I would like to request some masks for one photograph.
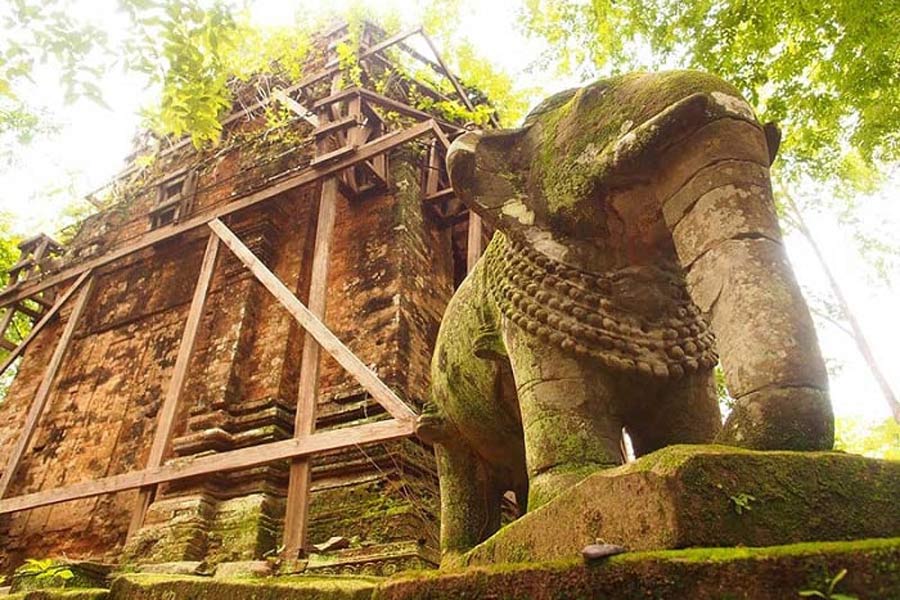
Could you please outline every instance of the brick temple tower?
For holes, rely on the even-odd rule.
[[[431,450],[412,435],[412,417],[426,397],[431,350],[444,307],[483,245],[482,224],[453,197],[443,166],[447,145],[467,124],[442,115],[441,103],[455,102],[472,110],[481,96],[453,77],[421,29],[392,36],[366,22],[355,35],[346,24],[318,36],[299,81],[272,76],[240,90],[218,146],[200,152],[183,140],[156,149],[152,166],[140,167],[137,159],[97,197],[102,209],[82,223],[65,247],[42,235],[22,243],[22,258],[0,298],[3,332],[17,311],[34,320],[33,332],[19,344],[1,339],[8,356],[1,369],[18,364],[18,374],[0,408],[0,572],[16,567],[24,558],[62,555],[133,564],[202,561],[208,564],[309,554],[308,569],[326,572],[389,573],[400,568],[431,566],[437,562],[438,490]],[[357,75],[348,76],[335,50],[351,38],[359,42]],[[413,66],[430,70],[443,85],[415,79]],[[311,549],[338,535],[331,548]]]

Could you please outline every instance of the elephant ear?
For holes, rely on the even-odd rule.
[[[532,226],[535,222],[535,213],[526,192],[526,171],[524,157],[529,153],[523,146],[524,130],[503,130],[487,132],[468,132],[457,138],[450,146],[447,157],[448,172],[453,189],[460,199],[491,226],[506,231]]]

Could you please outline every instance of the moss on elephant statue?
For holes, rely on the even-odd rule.
[[[513,490],[520,504],[534,509],[592,471],[620,464],[624,428],[638,456],[676,443],[723,443],[755,449],[829,450],[833,442],[833,422],[824,369],[811,319],[786,257],[772,199],[768,168],[777,148],[776,129],[762,127],[738,92],[718,78],[694,72],[625,75],[554,95],[535,109],[520,129],[464,134],[448,150],[448,167],[455,192],[496,231],[484,255],[454,295],[444,316],[432,364],[432,403],[418,422],[418,434],[436,444],[442,492],[442,549],[447,560],[483,541],[499,527],[501,494]],[[723,427],[712,374],[719,357],[734,407]]]

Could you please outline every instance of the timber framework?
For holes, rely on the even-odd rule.
[[[451,190],[443,162],[451,140],[464,130],[463,125],[373,90],[364,81],[347,87],[333,44],[322,68],[291,85],[270,90],[266,96],[231,113],[221,121],[226,127],[259,113],[275,102],[308,125],[313,146],[312,159],[299,162],[292,173],[199,212],[189,210],[196,177],[191,172],[170,174],[160,189],[158,203],[149,216],[148,229],[100,255],[59,265],[65,248],[43,235],[22,243],[22,259],[12,271],[8,287],[0,295],[0,307],[6,310],[0,322],[0,344],[10,352],[0,369],[6,371],[65,306],[70,313],[52,354],[0,478],[0,515],[123,490],[140,489],[128,536],[140,528],[159,484],[290,459],[284,540],[286,554],[296,556],[306,544],[311,457],[326,451],[412,436],[416,412],[336,336],[324,321],[326,285],[338,196],[363,199],[368,192],[388,185],[388,153],[410,143],[427,144],[427,166],[422,181],[421,200],[439,227],[458,228],[466,242],[467,268],[471,268],[483,248],[482,222],[459,202]],[[137,253],[163,244],[181,236],[206,237],[206,245],[172,370],[158,414],[149,457],[143,469],[12,497],[7,494],[36,430],[80,319],[90,304],[98,275]],[[280,303],[305,331],[293,438],[177,461],[167,461],[200,322],[222,245]],[[285,192],[314,183],[320,190],[308,296],[305,303],[261,260],[229,225],[229,219],[250,208],[279,201]],[[388,419],[340,429],[314,432],[321,349],[334,359],[390,415]],[[391,52],[425,65],[447,79],[455,100],[474,111],[472,97],[448,68],[421,27],[391,37],[366,23],[357,58],[364,71],[391,72]],[[17,312],[34,321],[30,334],[15,345],[5,335]],[[409,76],[417,92],[438,101],[450,99],[446,94]],[[333,40],[348,35],[346,24],[326,34]],[[411,45],[415,39],[430,50],[431,59]],[[188,140],[174,142],[163,154],[185,147]]]

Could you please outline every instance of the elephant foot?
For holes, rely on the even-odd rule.
[[[578,464],[568,464],[555,466],[529,478],[528,499],[528,510],[531,511],[545,504],[589,475],[603,469],[617,467],[618,464],[582,463]]]
[[[827,392],[811,387],[786,387],[752,392],[738,399],[717,440],[718,443],[758,450],[826,451],[832,449],[834,442],[833,415]]]

